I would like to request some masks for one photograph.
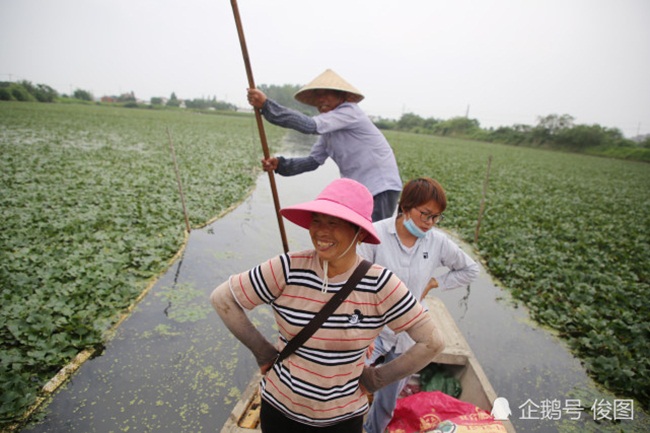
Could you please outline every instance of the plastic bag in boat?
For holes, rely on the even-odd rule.
[[[471,430],[460,430],[467,425],[473,431],[483,433],[506,433],[505,427],[488,413],[472,404],[462,401],[438,391],[420,392],[404,398],[398,399],[393,417],[387,428],[388,433],[396,433],[447,432],[451,431],[464,432]],[[452,426],[456,426],[457,430],[449,430],[445,428]],[[452,421],[453,424],[442,424],[447,420]],[[437,430],[439,426],[446,430]],[[494,429],[488,429],[495,425]]]
[[[508,433],[502,422],[494,419],[494,417],[484,412],[470,413],[472,414],[462,415],[442,422],[430,433]]]

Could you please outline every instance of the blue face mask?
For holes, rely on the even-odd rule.
[[[412,219],[406,219],[406,217],[404,217],[403,222],[404,227],[414,236],[417,238],[423,238],[426,234],[426,232],[422,231],[420,228],[415,225]]]

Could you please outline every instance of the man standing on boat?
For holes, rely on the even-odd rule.
[[[374,202],[372,220],[376,221],[393,216],[402,186],[401,179],[393,151],[385,137],[358,105],[364,97],[361,93],[332,70],[328,69],[298,91],[294,97],[302,103],[316,107],[320,114],[312,117],[285,107],[270,99],[259,89],[248,89],[248,100],[251,105],[260,110],[266,120],[281,127],[290,128],[302,133],[319,135],[308,156],[296,158],[272,157],[262,161],[264,170],[269,171],[273,170],[282,176],[290,176],[314,170],[324,163],[329,156],[339,167],[341,177],[354,179],[368,188],[373,196]]]

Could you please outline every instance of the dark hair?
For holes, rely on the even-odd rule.
[[[445,191],[438,181],[427,177],[422,177],[407,182],[402,191],[399,203],[398,212],[402,213],[424,204],[432,200],[438,204],[442,213],[446,209],[447,204]]]

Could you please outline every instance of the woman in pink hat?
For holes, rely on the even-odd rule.
[[[369,189],[374,198],[372,221],[378,221],[394,214],[402,185],[401,179],[393,151],[385,137],[357,104],[365,98],[358,90],[329,68],[298,91],[294,96],[299,102],[316,107],[320,114],[312,117],[285,107],[270,99],[259,89],[248,89],[248,100],[251,105],[259,109],[266,120],[274,124],[308,134],[315,134],[319,135],[308,156],[296,158],[272,157],[262,161],[264,169],[285,176],[291,176],[317,169],[328,158],[332,158],[339,168],[341,177],[357,180]]]
[[[355,248],[362,242],[377,244],[379,239],[370,219],[374,201],[367,188],[352,179],[337,179],[327,186],[315,200],[283,209],[281,213],[285,218],[309,230],[314,248],[306,251],[292,252],[275,257],[249,271],[232,276],[212,292],[211,302],[228,329],[252,352],[264,376],[260,384],[262,398],[261,415],[262,432],[333,432],[362,433],[363,416],[368,410],[367,394],[420,370],[443,348],[444,343],[430,316],[403,283],[389,270],[373,264],[352,291],[310,338],[284,359],[279,360],[279,354],[284,348],[343,286],[362,260]],[[416,342],[411,348],[391,362],[378,367],[365,366],[367,349],[385,326],[397,333],[404,331]],[[255,327],[244,312],[263,304],[271,304],[279,333],[276,344],[272,344]]]

